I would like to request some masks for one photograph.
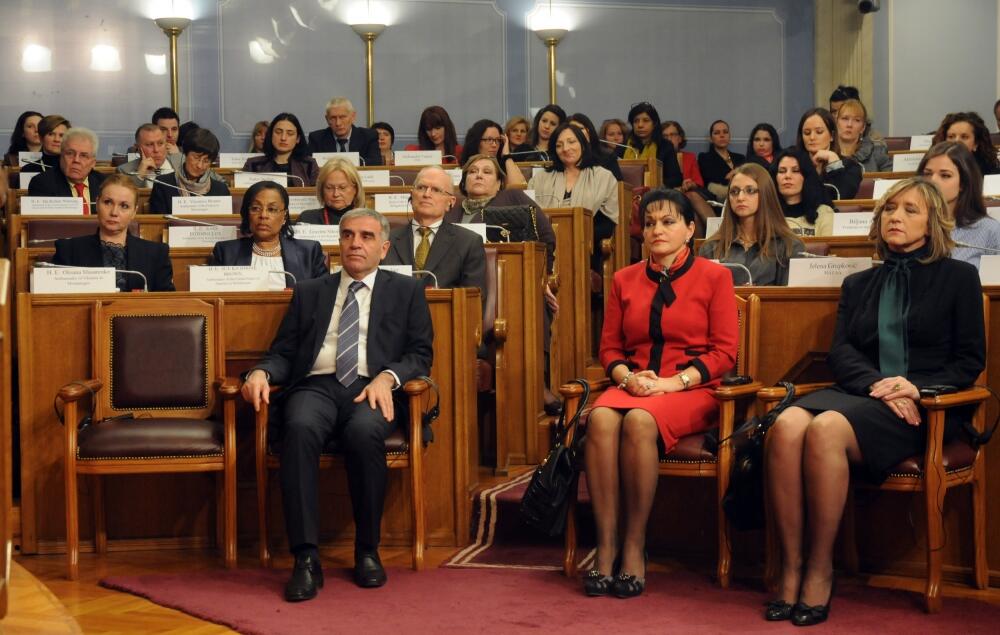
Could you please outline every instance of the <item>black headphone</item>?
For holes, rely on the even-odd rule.
[[[85,388],[90,394],[90,410],[89,414],[84,416],[77,424],[78,431],[82,431],[92,423],[96,409],[96,395],[94,391],[89,385],[79,382],[70,382],[65,385],[73,385]],[[64,414],[59,408],[59,395],[57,394],[53,401],[53,406],[56,416],[61,424],[65,426]]]
[[[435,382],[428,376],[420,376],[417,378],[426,382],[427,382],[434,392],[435,397],[433,406],[432,406],[423,413],[421,419],[422,425],[426,427],[431,425],[440,415],[440,392]]]

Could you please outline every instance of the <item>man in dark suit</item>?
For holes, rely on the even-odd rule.
[[[364,165],[370,166],[383,164],[378,144],[378,134],[376,130],[354,126],[356,112],[351,102],[343,97],[335,97],[328,102],[325,113],[325,117],[328,124],[327,128],[309,132],[308,139],[310,152],[358,152]]]
[[[400,387],[410,380],[429,373],[432,360],[432,324],[422,285],[416,279],[377,269],[388,248],[389,223],[380,213],[358,208],[344,215],[340,223],[340,244],[343,269],[340,273],[301,282],[295,287],[288,311],[265,358],[248,374],[241,392],[256,410],[269,402],[269,383],[285,385],[282,395],[281,452],[281,480],[286,526],[296,564],[285,590],[286,601],[310,600],[324,583],[317,550],[319,539],[318,463],[323,446],[335,438],[344,452],[356,530],[354,580],[360,587],[379,587],[387,580],[377,552],[387,475],[384,441],[404,417],[394,416],[406,405]]]
[[[99,144],[96,134],[89,129],[77,127],[69,129],[63,137],[58,169],[46,171],[31,179],[28,190],[28,196],[75,197],[84,199],[84,213],[96,213],[95,201],[104,176],[93,171]]]
[[[445,220],[444,215],[455,203],[454,188],[451,178],[442,168],[434,166],[425,168],[419,172],[414,182],[411,197],[413,219],[407,226],[398,227],[391,232],[390,245],[385,264],[410,265],[415,269],[429,271],[434,274],[433,280],[439,288],[468,287],[479,287],[485,299],[485,252],[482,238],[475,233]]]

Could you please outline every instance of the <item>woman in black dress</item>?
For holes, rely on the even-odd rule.
[[[876,206],[870,236],[884,265],[849,276],[843,283],[836,327],[828,360],[837,385],[805,396],[783,412],[767,436],[766,457],[767,480],[783,557],[779,598],[769,603],[764,616],[769,620],[791,619],[797,625],[812,625],[826,620],[833,589],[832,551],[848,491],[851,463],[860,466],[859,474],[876,483],[882,482],[898,462],[923,451],[926,437],[919,405],[919,388],[940,383],[965,388],[973,383],[985,366],[985,337],[980,280],[974,266],[948,257],[953,245],[946,205],[935,185],[920,177],[903,180],[891,188]],[[947,419],[946,440],[955,433],[961,414]],[[803,553],[803,527],[808,526],[809,554]]]

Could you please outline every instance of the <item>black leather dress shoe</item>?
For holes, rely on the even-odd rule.
[[[292,575],[285,587],[285,600],[291,602],[297,602],[312,599],[317,595],[318,589],[322,587],[324,582],[322,570],[318,559],[311,555],[296,557]]]
[[[385,571],[381,563],[377,553],[364,553],[356,555],[356,561],[354,569],[354,581],[359,587],[366,588],[375,588],[383,586],[386,582],[387,578]]]

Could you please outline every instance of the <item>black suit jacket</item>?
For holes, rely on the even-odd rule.
[[[358,152],[363,161],[363,166],[382,165],[381,152],[378,145],[378,134],[376,130],[352,126],[351,134],[348,146],[348,152]],[[339,145],[331,129],[327,127],[309,133],[308,138],[309,147],[311,152],[340,152]]]
[[[320,242],[311,240],[280,237],[281,251],[284,269],[294,276],[296,285],[306,280],[328,276],[328,270]],[[252,239],[247,237],[231,240],[221,241],[214,245],[209,266],[250,266],[252,261]]]
[[[474,233],[444,220],[433,238],[424,269],[434,273],[439,288],[478,287],[481,292],[481,297],[485,299],[485,252],[482,239]],[[414,266],[414,238],[411,223],[392,230],[390,234],[390,248],[383,262],[387,264]]]
[[[167,244],[145,240],[129,234],[126,239],[126,268],[142,272],[148,280],[148,291],[175,291],[172,279],[172,267]],[[104,267],[99,235],[96,233],[91,235],[60,239],[55,242],[55,255],[52,262],[56,264],[87,267]],[[128,275],[126,279],[129,291],[144,289],[140,276]]]
[[[172,214],[172,199],[176,196],[181,196],[181,192],[174,188],[178,187],[176,173],[171,173],[157,178],[153,185],[148,204],[149,213],[160,214]],[[210,186],[207,196],[230,196],[230,191],[226,183],[209,178]],[[168,185],[162,185],[158,182],[166,183]]]
[[[55,169],[48,169],[29,181],[28,196],[72,197],[73,193],[66,177],[60,168],[56,167]],[[100,186],[106,176],[92,170],[88,177],[88,185],[91,199],[91,208],[93,212]]]

